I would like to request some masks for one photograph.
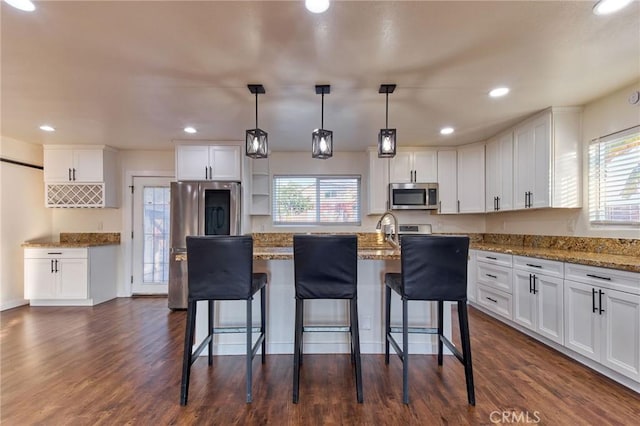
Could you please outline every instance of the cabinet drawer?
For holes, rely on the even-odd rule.
[[[24,251],[24,259],[43,259],[54,258],[58,259],[67,258],[88,258],[88,250],[85,248],[26,248]]]
[[[565,263],[564,279],[570,280],[597,286],[626,292],[634,294],[640,294],[640,274],[631,272],[576,264]]]
[[[486,251],[477,251],[477,261],[482,262],[508,267],[512,267],[512,260],[513,256],[510,254],[499,253]]]
[[[512,310],[512,297],[510,294],[484,286],[481,283],[478,287],[478,294],[477,303],[493,312],[511,320],[513,319]]]
[[[564,263],[562,262],[548,260],[528,257],[517,256],[513,256],[514,269],[515,268],[523,270],[533,273],[537,273],[543,275],[558,277],[562,278],[564,275]]]
[[[512,294],[512,268],[496,265],[483,263],[479,262],[477,265],[477,282],[486,286]]]

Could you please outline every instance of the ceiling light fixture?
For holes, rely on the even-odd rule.
[[[620,10],[630,4],[633,0],[600,0],[594,5],[593,9],[593,13],[597,15],[606,15],[614,13]]]
[[[30,12],[35,10],[35,5],[29,0],[4,0],[6,3],[20,10]]]
[[[508,94],[510,90],[508,87],[500,87],[492,89],[489,93],[489,96],[495,98],[504,96]]]
[[[396,84],[382,84],[379,89],[379,93],[386,93],[385,128],[380,130],[378,137],[378,158],[391,158],[396,156],[396,129],[388,129],[388,101],[389,93],[393,93],[396,87]]]
[[[330,93],[330,85],[316,85],[315,88],[316,94],[322,94],[321,119],[321,127],[313,131],[312,136],[312,158],[327,159],[333,156],[333,131],[323,129],[323,119],[324,95]]]
[[[443,135],[448,135],[453,133],[454,131],[455,130],[451,127],[445,127],[441,129],[440,132]]]
[[[305,0],[305,5],[307,9],[308,10],[313,13],[322,13],[326,11],[329,7],[330,5],[330,1],[328,0]]]
[[[49,125],[41,125],[39,128],[44,131],[50,132],[54,132],[55,130],[55,128]]]
[[[253,129],[246,130],[246,139],[245,152],[246,156],[257,159],[262,158],[268,158],[268,133],[258,128],[258,94],[262,94],[266,93],[263,85],[259,84],[249,84],[248,87],[250,93],[255,94],[255,128]]]
[[[183,129],[185,133],[193,134],[197,133],[197,131],[194,127],[188,126]]]

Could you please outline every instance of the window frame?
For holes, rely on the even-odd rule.
[[[341,174],[337,175],[291,174],[277,174],[272,176],[272,193],[271,212],[272,224],[275,226],[304,226],[313,227],[342,226],[361,226],[362,222],[362,175],[346,175]],[[277,195],[276,187],[277,189],[279,179],[293,179],[314,179],[316,188],[315,194],[316,210],[316,220],[308,222],[295,222],[277,221],[276,206]],[[343,180],[346,179],[355,179],[357,186],[357,220],[348,222],[324,222],[320,221],[320,193],[319,188],[321,180]]]

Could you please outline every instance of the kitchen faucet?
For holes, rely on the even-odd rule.
[[[383,221],[388,215],[392,218],[394,223],[393,226],[393,230],[392,234],[387,234],[385,231],[385,240],[393,247],[398,250],[400,249],[400,244],[398,232],[399,229],[397,217],[390,211],[386,211],[380,218],[376,226],[376,230],[381,230]]]

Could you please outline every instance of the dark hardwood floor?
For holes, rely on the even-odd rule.
[[[396,357],[385,367],[383,355],[363,355],[364,404],[357,404],[349,355],[306,355],[302,372],[300,404],[291,403],[292,381],[292,355],[268,355],[266,365],[260,365],[259,356],[254,362],[254,402],[246,405],[244,391],[244,356],[216,356],[213,368],[207,367],[206,358],[198,360],[193,367],[188,407],[179,406],[179,394],[185,313],[168,311],[166,298],[124,298],[87,308],[53,307],[22,307],[0,313],[1,377],[0,423],[4,425],[59,425],[168,424],[383,425],[490,424],[505,417],[505,423],[526,422],[553,425],[606,424],[637,424],[640,407],[640,395],[575,362],[474,309],[469,310],[477,406],[468,407],[462,366],[452,357],[446,357],[443,368],[438,368],[435,356],[411,356],[410,379],[410,405],[401,404],[401,364]]]

